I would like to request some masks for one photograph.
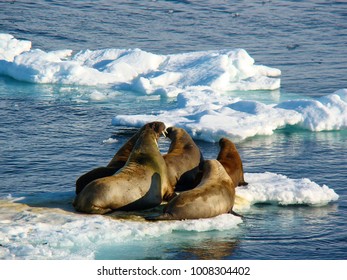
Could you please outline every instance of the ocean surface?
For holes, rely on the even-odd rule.
[[[0,259],[168,259],[172,260],[205,259],[324,259],[347,259],[347,42],[347,3],[343,1],[113,1],[19,1],[0,1]],[[77,213],[72,206],[76,178],[93,168],[106,165],[120,147],[143,123],[157,120],[186,129],[201,149],[205,158],[216,158],[219,151],[218,139],[225,136],[235,142],[242,159],[248,187],[238,187],[235,209],[245,218],[225,214],[209,219],[147,223],[143,217],[161,212],[162,206],[142,212],[117,212],[102,216]],[[168,139],[160,138],[159,147],[164,154],[170,145]]]

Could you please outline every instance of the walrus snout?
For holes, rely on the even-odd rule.
[[[180,130],[183,131],[183,129],[175,127],[176,126],[171,126],[173,127],[168,127],[166,130],[166,137],[171,138],[169,139],[173,139],[177,133],[179,133]]]
[[[163,122],[155,121],[156,122],[147,123],[145,126],[145,128],[150,128],[157,133],[158,139],[162,134],[165,138],[166,137],[165,133],[166,131],[166,127],[164,123]]]
[[[170,137],[171,132],[172,134],[173,127],[169,127],[165,129],[164,134],[165,132],[165,137],[171,138]]]

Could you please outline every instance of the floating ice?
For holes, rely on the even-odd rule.
[[[146,222],[143,217],[131,215],[124,218],[109,216],[77,214],[71,208],[70,212],[59,208],[55,208],[49,202],[52,198],[52,194],[48,193],[46,198],[41,196],[41,200],[47,202],[47,207],[32,207],[18,202],[18,200],[10,196],[0,200],[0,259],[95,259],[95,254],[101,247],[117,245],[152,238],[160,238],[176,231],[189,231],[204,232],[214,230],[222,231],[237,228],[242,221],[239,217],[228,214],[224,214],[213,218],[181,221]],[[264,173],[246,173],[245,177],[250,185],[236,188],[236,194],[235,211],[242,211],[257,203],[271,203],[277,205],[298,205],[321,206],[337,200],[339,196],[331,189],[325,185],[320,186],[306,178],[300,179],[291,179],[283,175],[268,172]],[[60,197],[66,205],[67,196],[64,192]],[[58,200],[59,194],[54,194],[54,199]],[[55,201],[55,207],[59,207],[59,202]],[[247,216],[247,210],[243,215]]]
[[[191,134],[193,138],[212,142],[216,142],[222,137],[228,137],[235,141],[240,140],[257,135],[270,135],[277,129],[282,128],[288,125],[295,125],[302,128],[314,131],[347,129],[347,90],[343,89],[329,95],[313,100],[297,100],[287,101],[277,104],[265,104],[257,101],[249,100],[242,100],[239,98],[233,98],[226,95],[222,95],[213,90],[204,88],[196,89],[191,88],[183,93],[179,94],[177,98],[177,108],[169,110],[165,110],[159,111],[151,115],[116,115],[111,122],[115,125],[122,125],[139,127],[149,121],[159,120],[164,122],[168,126],[174,125],[179,126],[185,129]]]
[[[276,108],[280,108],[284,109],[298,111],[301,115],[301,121],[297,124],[302,127],[313,131],[334,130],[347,129],[347,89],[341,89],[330,95],[324,96],[316,100],[295,100],[291,101],[283,102],[277,105]]]
[[[97,251],[104,246],[110,247],[125,243],[168,235],[176,231],[190,231],[203,232],[215,230],[222,231],[235,229],[242,222],[240,218],[229,214],[225,214],[212,218],[181,221],[146,222],[143,217],[131,215],[125,217],[78,214],[72,211],[60,210],[57,195],[49,194],[45,197],[36,198],[42,206],[42,201],[46,201],[47,207],[35,207],[20,203],[14,198],[10,196],[0,200],[0,259],[94,259]],[[337,200],[338,196],[334,191],[325,185],[320,186],[306,178],[302,179],[291,179],[282,175],[268,172],[266,173],[246,173],[245,177],[250,185],[243,187],[238,187],[236,191],[237,199],[234,211],[241,211],[251,207],[254,203],[271,203],[277,205],[289,205],[294,204],[298,205],[321,206]],[[62,205],[66,205],[66,201],[72,194],[62,194]],[[34,205],[33,197],[28,200]],[[50,202],[55,198],[54,205]],[[247,218],[247,210],[244,214]]]
[[[257,203],[271,203],[281,205],[299,205],[320,206],[325,205],[331,202],[338,200],[339,196],[331,189],[327,185],[320,186],[314,182],[306,178],[300,179],[291,179],[283,175],[268,172],[264,173],[246,173],[245,177],[249,184],[249,185],[241,187],[237,187],[236,192],[238,199],[242,201],[241,205],[239,207],[247,206],[247,204],[251,205]]]
[[[163,63],[157,70],[139,78],[136,85],[137,89],[146,93],[159,93],[168,96],[176,96],[181,91],[190,87],[196,87],[207,86],[213,89],[222,91],[239,90],[276,89],[280,87],[280,80],[272,78],[281,74],[280,70],[263,66],[254,65],[254,61],[244,49],[237,49],[230,51],[223,50],[221,51],[212,51],[196,52],[172,55],[168,55]]]
[[[218,141],[220,137],[228,137],[235,141],[258,135],[270,135],[276,130],[290,125],[314,131],[347,129],[347,90],[343,89],[332,94],[317,99],[291,100],[275,104],[266,104],[253,100],[243,100],[241,94],[238,98],[227,96],[229,90],[257,90],[261,89],[272,90],[280,87],[280,78],[275,78],[281,74],[280,70],[256,64],[244,49],[194,52],[168,55],[159,55],[136,49],[82,50],[75,54],[70,50],[60,50],[49,52],[36,49],[31,51],[31,42],[17,39],[8,34],[0,34],[0,74],[9,76],[19,80],[36,83],[51,83],[81,85],[103,85],[102,90],[96,88],[90,95],[90,99],[98,101],[118,97],[117,90],[124,89],[143,93],[161,95],[167,97],[177,97],[177,108],[144,115],[118,115],[113,118],[112,124],[139,127],[149,121],[159,120],[165,122],[167,126],[174,125],[184,128],[191,134],[193,138],[213,142]]]
[[[0,32],[0,60],[10,61],[9,62],[13,61],[14,57],[22,53],[22,52],[29,51],[31,48],[31,43],[30,41],[20,40],[15,39],[12,35],[8,34],[1,34]]]
[[[0,74],[7,75],[15,79],[35,83],[44,83],[86,85],[104,85],[137,91],[147,94],[159,94],[167,96],[175,96],[180,92],[184,91],[186,87],[197,86],[204,86],[220,91],[239,90],[276,89],[280,87],[280,79],[274,78],[281,74],[280,70],[260,65],[255,65],[253,60],[244,49],[196,52],[168,55],[159,55],[136,49],[83,50],[72,56],[72,50],[63,50],[48,52],[36,49],[31,51],[31,42],[18,40],[7,34],[1,34],[0,39]]]
[[[240,218],[226,214],[210,219],[164,222],[147,222],[143,219],[132,220],[116,219],[108,216],[90,215],[83,215],[52,208],[40,208],[30,207],[24,204],[19,204],[6,201],[0,201],[1,210],[0,213],[0,238],[1,242],[0,253],[0,259],[94,259],[98,248],[105,245],[110,246],[118,243],[122,243],[151,238],[169,234],[175,231],[196,231],[198,232],[216,230],[226,230],[237,227],[238,224],[242,222]]]
[[[118,139],[111,137],[102,141],[104,144],[111,144],[119,142],[118,141]]]

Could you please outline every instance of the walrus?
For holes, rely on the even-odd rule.
[[[199,148],[195,143],[191,137],[184,129],[176,127],[168,127],[167,130],[166,136],[171,139],[171,143],[167,153],[163,156],[165,161],[167,165],[168,173],[169,180],[172,187],[177,191],[181,191],[188,190],[193,188],[197,185],[195,179],[196,175],[202,167],[203,160],[203,156]]]
[[[147,217],[147,220],[175,220],[194,219],[214,217],[224,213],[233,213],[232,209],[234,204],[235,196],[235,185],[223,166],[218,160],[213,159],[211,160],[205,160],[203,168],[203,174],[201,182],[193,189],[182,192],[166,204],[163,215],[155,217]]]
[[[164,123],[163,122],[155,121],[156,122],[151,122],[146,124],[139,129],[118,151],[111,160],[108,164],[107,167],[114,167],[119,169],[120,168],[124,166],[136,142],[141,134],[145,129],[150,128],[156,132],[158,137],[158,139],[160,135],[164,135],[166,137],[165,133],[166,131],[166,127]]]
[[[139,137],[125,165],[114,175],[94,180],[85,187],[75,198],[73,205],[77,211],[82,212],[96,214],[104,214],[116,210],[131,211],[142,210],[152,208],[161,204],[162,200],[175,194],[168,181],[166,164],[158,148],[157,140],[159,135],[151,128],[146,128]]]
[[[217,157],[217,159],[223,166],[224,167],[231,178],[235,186],[235,187],[248,185],[248,184],[244,179],[243,165],[239,154],[234,143],[233,142],[226,138],[221,138],[219,141],[220,151]]]
[[[141,134],[146,128],[150,128],[154,130],[158,135],[158,137],[166,131],[166,127],[164,123],[156,121],[157,122],[151,122],[144,125],[120,148],[111,160],[106,166],[98,167],[80,176],[76,181],[76,191],[75,189],[76,194],[79,194],[85,186],[94,180],[97,179],[113,175],[120,169],[123,167],[128,159],[131,152],[136,142]]]

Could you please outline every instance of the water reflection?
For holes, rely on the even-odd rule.
[[[234,253],[237,248],[240,241],[232,239],[230,240],[220,240],[216,238],[212,239],[209,238],[200,242],[191,242],[181,247],[180,252],[177,257],[180,259],[188,259],[209,260],[219,260],[231,257]]]

